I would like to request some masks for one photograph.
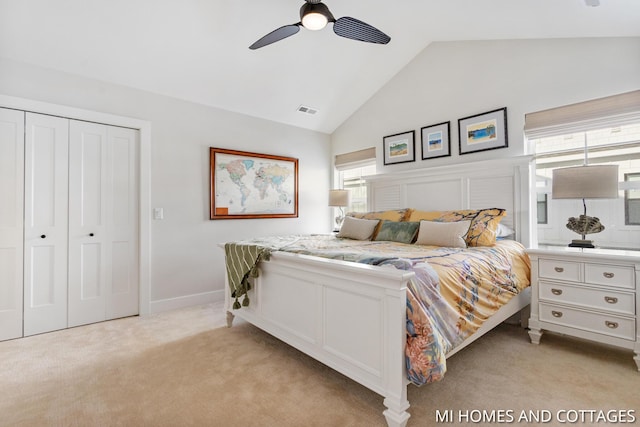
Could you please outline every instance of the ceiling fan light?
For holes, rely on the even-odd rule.
[[[326,5],[322,3],[310,3],[306,2],[301,8],[300,11],[301,23],[306,29],[313,30],[320,30],[326,27],[327,23],[330,21],[336,21]]]
[[[327,17],[319,13],[313,12],[305,15],[302,19],[302,24],[306,29],[313,30],[320,30],[326,27],[328,22]]]

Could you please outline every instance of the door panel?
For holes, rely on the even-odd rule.
[[[108,238],[109,228],[105,221],[106,213],[105,209],[109,202],[106,198],[107,191],[107,126],[93,123],[70,120],[69,167],[69,326],[71,327],[105,320],[106,301],[105,297],[108,285],[106,278],[106,262],[108,258]]]
[[[108,277],[110,281],[110,291],[107,303],[107,319],[134,315],[139,313],[138,242],[138,162],[139,132],[131,129],[115,127],[108,127],[108,134],[109,146],[111,150],[109,158],[109,174],[111,178],[108,198],[110,206],[109,212],[111,259],[111,270]]]
[[[30,113],[26,113],[25,140],[24,185],[25,189],[24,212],[24,336],[60,329],[67,328],[67,287],[68,211],[67,203],[68,195],[68,120],[56,117]]]
[[[23,306],[23,208],[24,168],[24,112],[0,108],[0,341],[15,338],[22,336]]]

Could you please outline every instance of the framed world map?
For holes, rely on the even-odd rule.
[[[210,147],[211,191],[210,219],[216,219],[288,218],[298,217],[298,159],[294,158],[224,149]]]

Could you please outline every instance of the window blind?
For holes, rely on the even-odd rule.
[[[640,90],[620,94],[535,112],[526,114],[524,131],[528,139],[532,139],[579,132],[606,127],[618,126],[640,122]]]
[[[375,147],[370,147],[370,148],[342,154],[335,155],[335,162],[334,164],[337,170],[342,170],[359,166],[370,164],[375,161],[376,157],[376,152]]]

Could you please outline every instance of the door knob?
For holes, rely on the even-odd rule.
[[[90,233],[89,236],[93,237],[94,235],[94,233]]]
[[[45,239],[46,237],[45,233],[44,235],[43,233],[40,237],[40,238]]]

